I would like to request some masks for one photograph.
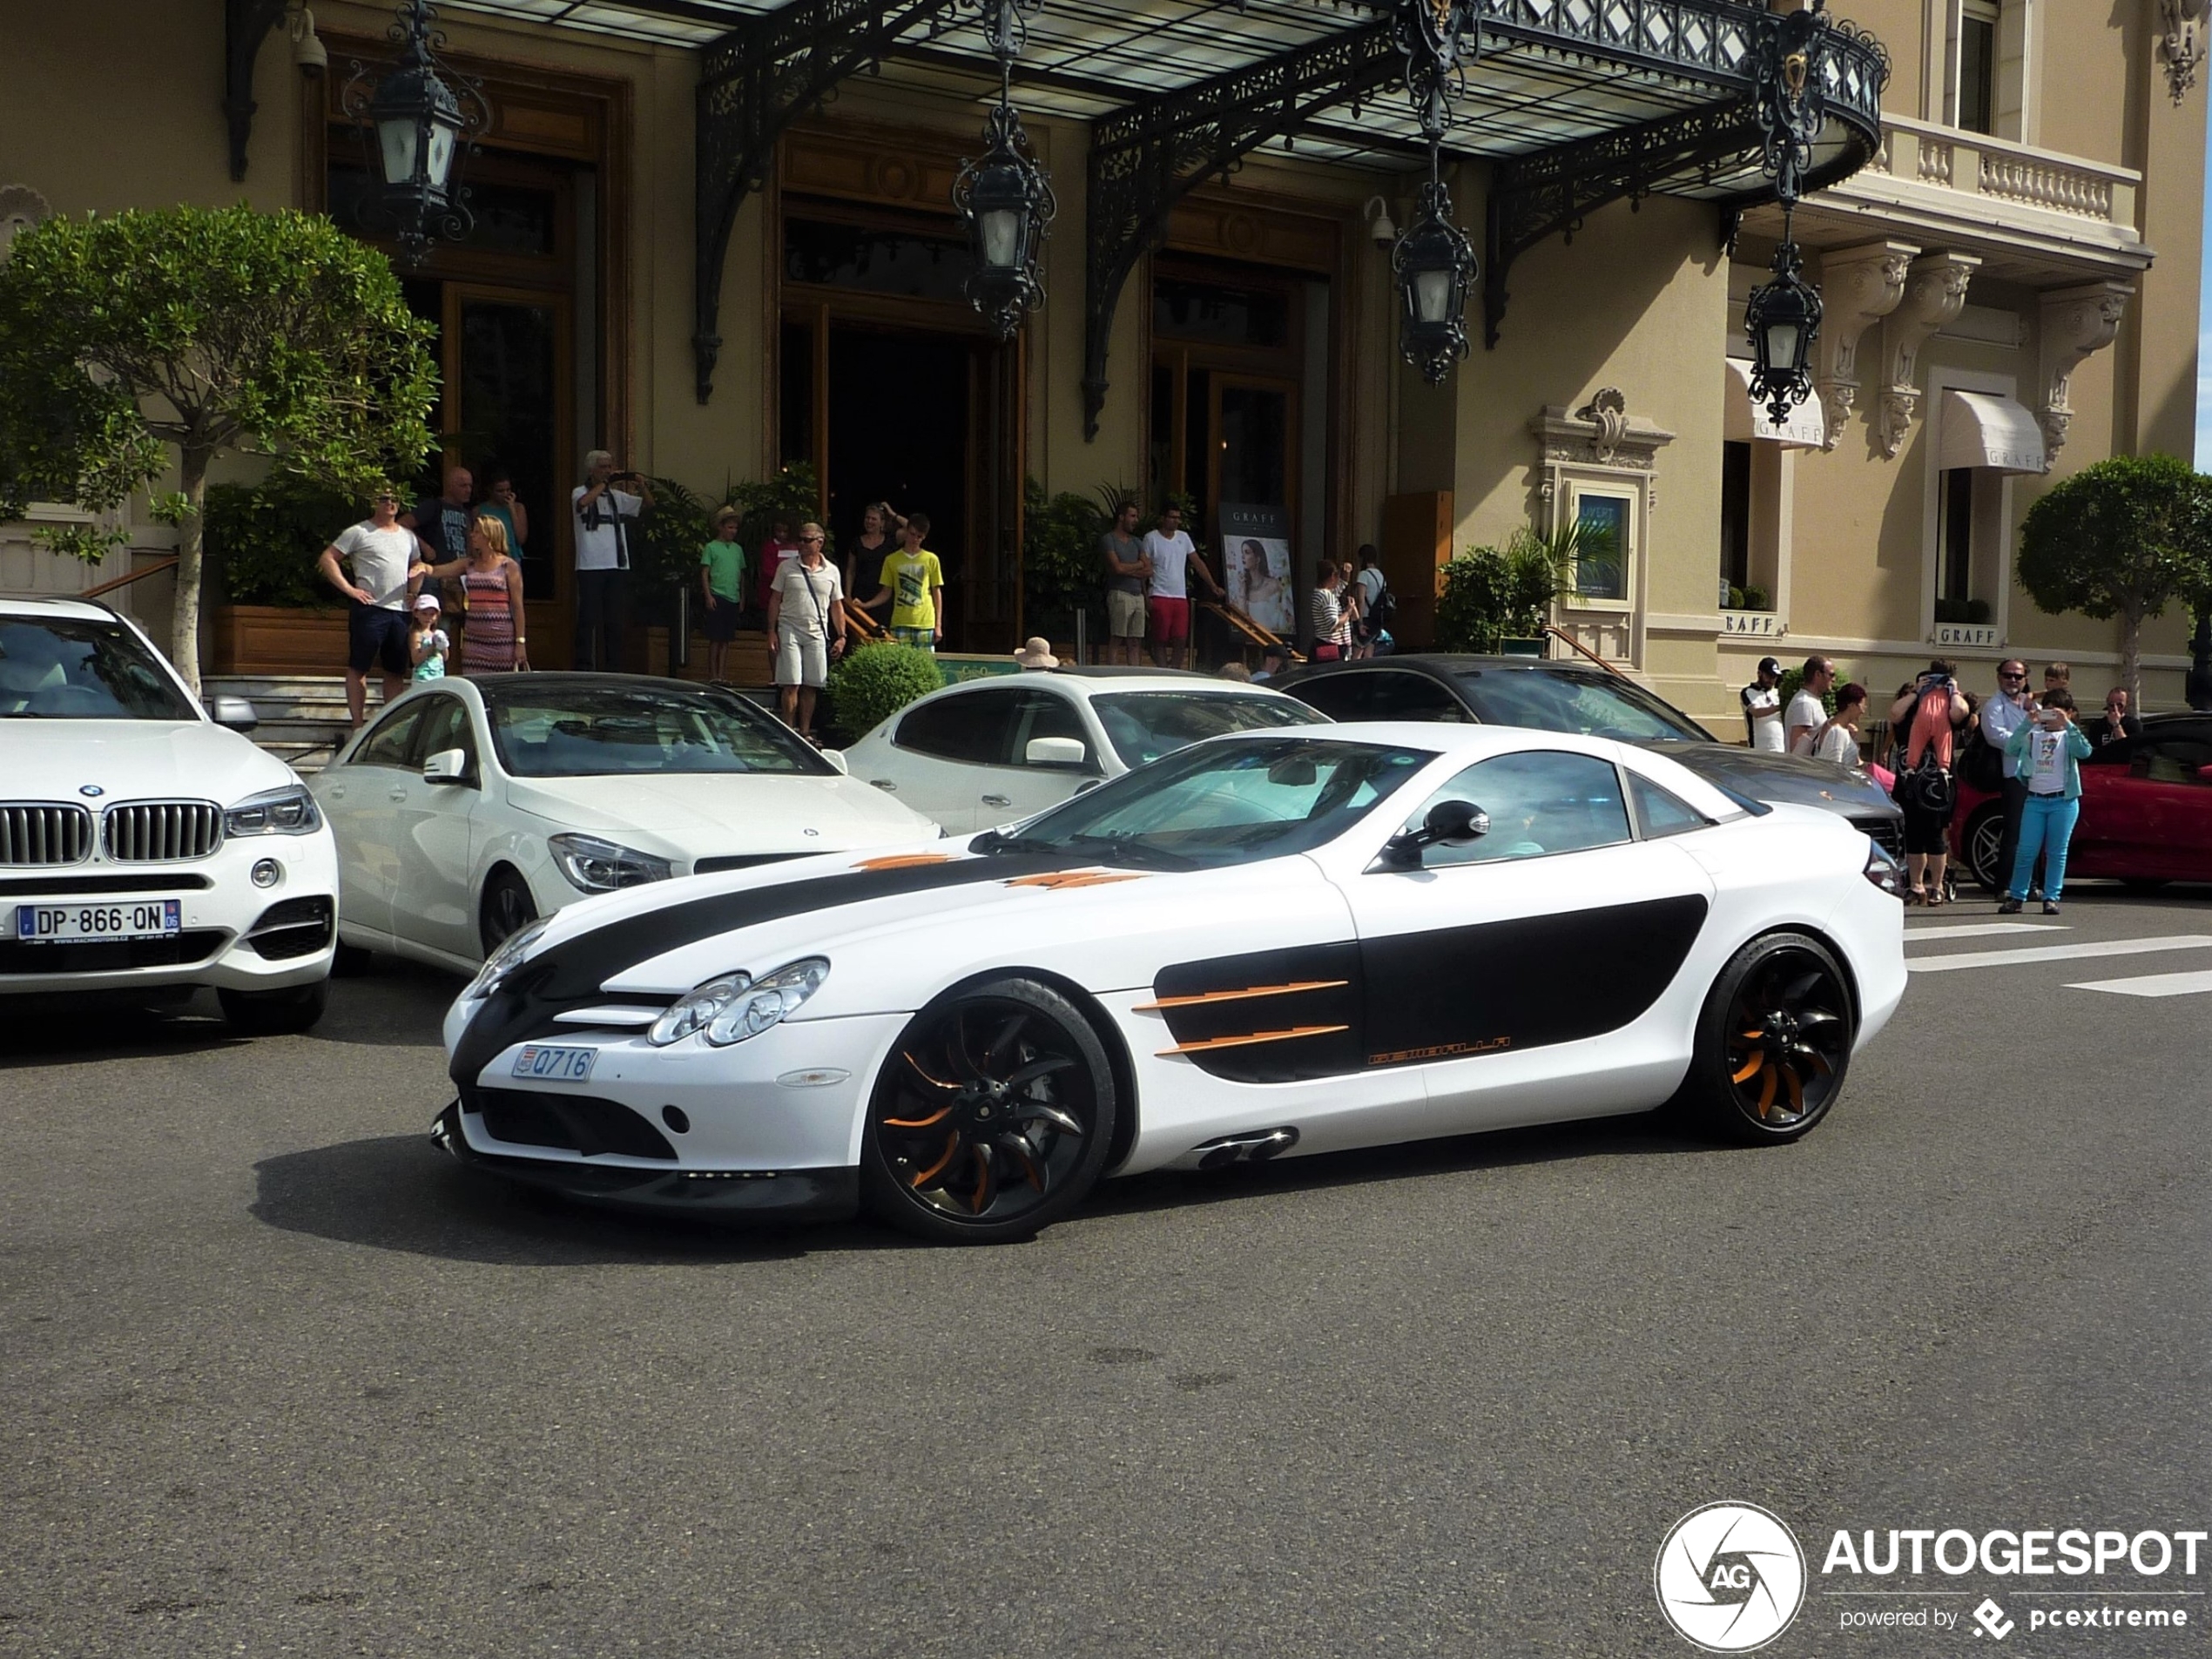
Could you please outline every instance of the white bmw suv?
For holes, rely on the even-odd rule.
[[[303,1031],[321,1015],[334,952],[337,873],[334,841],[312,796],[292,769],[226,726],[251,729],[253,711],[243,699],[219,699],[213,718],[135,625],[105,606],[79,601],[0,599],[0,998],[116,993],[152,1004],[212,987],[233,1025],[253,1032]]]

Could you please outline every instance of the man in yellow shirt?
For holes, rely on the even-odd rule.
[[[872,609],[888,600],[893,604],[888,628],[894,641],[934,652],[942,604],[943,578],[939,556],[921,545],[932,524],[927,514],[914,513],[900,529],[900,549],[883,561],[880,590],[868,603]]]

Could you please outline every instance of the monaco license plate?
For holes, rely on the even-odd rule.
[[[13,936],[21,943],[70,942],[171,937],[181,932],[181,902],[173,899],[17,906]]]
[[[511,1064],[512,1077],[558,1082],[583,1082],[590,1079],[597,1050],[592,1048],[525,1044]]]

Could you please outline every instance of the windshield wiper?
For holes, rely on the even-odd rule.
[[[1055,853],[1062,850],[1058,844],[1034,837],[1008,834],[993,828],[975,837],[969,844],[971,852],[985,854],[995,854],[1025,853]]]
[[[1187,870],[1199,867],[1197,861],[1185,856],[1124,835],[1077,834],[1069,838],[1068,846],[1097,851],[1105,861],[1168,870]]]

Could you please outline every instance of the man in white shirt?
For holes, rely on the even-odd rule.
[[[1193,565],[1216,601],[1226,596],[1182,527],[1180,509],[1170,503],[1161,514],[1157,528],[1144,536],[1143,550],[1151,565],[1147,606],[1155,667],[1180,669],[1190,667],[1191,629],[1186,570]]]
[[[1786,747],[1784,737],[1783,711],[1778,691],[1781,666],[1777,659],[1770,656],[1759,661],[1754,683],[1742,689],[1740,696],[1747,724],[1750,745],[1756,750],[1783,753]]]
[[[572,492],[577,593],[577,621],[574,666],[621,672],[629,618],[629,583],[638,516],[654,505],[650,483],[640,473],[617,469],[614,455],[600,448],[586,455],[587,480]],[[636,494],[615,486],[624,483],[634,486]]]
[[[1981,705],[1977,718],[1982,738],[2002,756],[2003,830],[1996,867],[2000,887],[2009,878],[2016,850],[2028,791],[2026,781],[2018,775],[2018,765],[2005,749],[2014,733],[2033,717],[2034,700],[2027,688],[2028,671],[2024,661],[2010,658],[1998,665],[1998,691]]]
[[[1784,719],[1787,751],[1793,755],[1811,757],[1815,738],[1828,719],[1824,698],[1835,682],[1834,663],[1822,656],[1810,657],[1804,664],[1802,686],[1791,700]]]
[[[395,490],[381,489],[373,500],[371,518],[344,529],[321,553],[317,568],[327,582],[350,601],[346,686],[351,724],[358,729],[366,720],[366,674],[373,664],[381,667],[382,695],[387,703],[401,694],[411,676],[408,610],[412,593],[421,582],[415,573],[424,563],[421,544],[414,532],[397,523],[401,502]],[[345,560],[352,563],[350,579],[341,564]]]

